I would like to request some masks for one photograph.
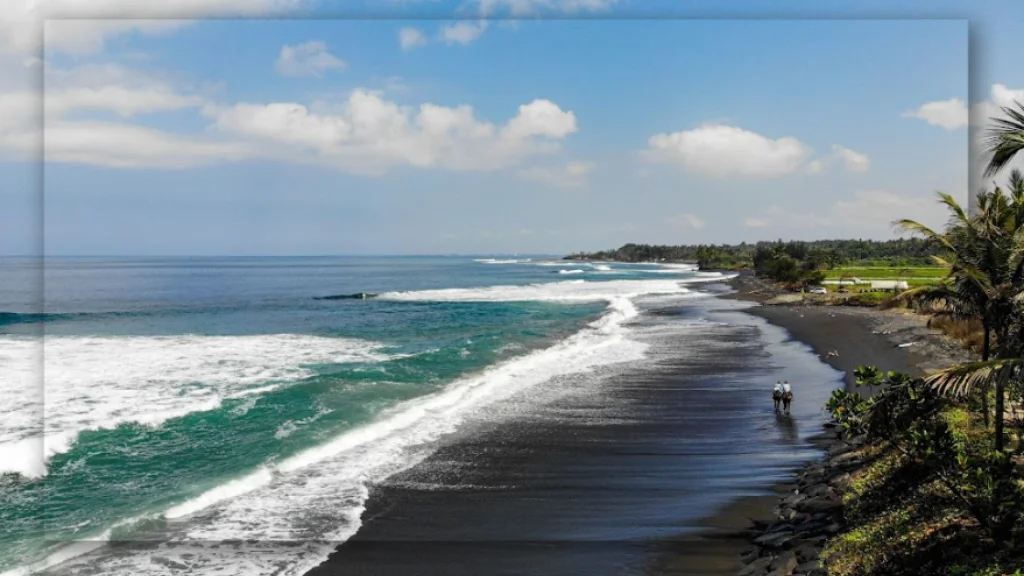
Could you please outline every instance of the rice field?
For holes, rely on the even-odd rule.
[[[848,266],[825,271],[827,280],[838,280],[843,277],[855,277],[862,280],[906,280],[910,285],[922,280],[926,283],[930,281],[936,281],[946,276],[948,269],[944,267],[909,267],[905,268],[891,267],[864,267]]]

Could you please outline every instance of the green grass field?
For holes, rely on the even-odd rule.
[[[848,266],[825,271],[827,280],[837,280],[846,275],[864,280],[892,280],[901,279],[909,281],[916,279],[934,280],[945,277],[948,269],[943,267],[910,267],[906,268],[884,267],[866,267]]]

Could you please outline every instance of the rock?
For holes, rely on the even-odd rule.
[[[749,564],[760,558],[760,548],[752,548],[745,552],[741,556],[741,561],[743,565]]]
[[[808,496],[804,494],[795,494],[788,496],[782,501],[781,506],[793,508],[794,507],[808,499]]]
[[[791,509],[790,509],[785,511],[780,517],[783,519],[788,521],[795,526],[803,523],[811,519],[810,515]]]
[[[818,547],[811,545],[803,545],[795,549],[795,552],[797,559],[805,564],[811,561],[817,561],[820,553]]]
[[[841,525],[837,523],[832,523],[825,527],[824,530],[825,533],[831,535],[839,533],[842,529]]]
[[[826,522],[820,521],[813,521],[813,520],[799,525],[794,528],[794,534],[803,535],[823,532],[828,525]]]
[[[829,459],[829,464],[834,467],[843,467],[860,465],[862,460],[856,452],[846,452],[830,458]]]
[[[771,576],[789,576],[793,574],[794,569],[798,566],[798,562],[795,556],[791,551],[777,557],[771,566],[772,570],[769,574]]]
[[[780,532],[792,532],[794,528],[794,525],[789,523],[776,523],[769,527],[770,528],[766,531],[768,534]]]
[[[777,532],[766,534],[754,539],[754,543],[768,549],[781,549],[790,541],[795,538],[793,534],[786,532]]]
[[[761,558],[749,564],[739,571],[737,576],[754,576],[762,574],[767,570],[771,562],[771,558],[765,557],[766,558]]]
[[[825,496],[820,496],[800,503],[796,508],[801,511],[812,514],[820,512],[830,512],[842,508],[842,502]]]
[[[795,552],[791,551],[786,551],[775,558],[769,565],[769,569],[775,571],[791,563],[792,561],[792,565],[791,569],[797,565]]]
[[[813,560],[800,564],[794,569],[793,573],[799,575],[812,575],[816,576],[825,574],[825,571],[820,566],[820,564],[817,560]]]
[[[852,449],[847,443],[843,442],[836,442],[829,447],[827,451],[830,456],[836,456],[851,451]]]
[[[835,488],[840,491],[844,491],[847,490],[852,482],[852,479],[849,473],[844,473],[840,475],[829,480],[829,485]]]
[[[773,510],[774,515],[781,521],[786,522],[791,521],[793,517],[795,517],[797,513],[794,509],[786,507],[778,507]]]
[[[812,498],[821,496],[825,495],[829,493],[830,486],[826,484],[815,484],[806,491],[808,496]]]

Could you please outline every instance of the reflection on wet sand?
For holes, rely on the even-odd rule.
[[[789,414],[780,412],[775,414],[776,425],[781,434],[781,439],[785,444],[792,445],[800,444],[797,421]]]

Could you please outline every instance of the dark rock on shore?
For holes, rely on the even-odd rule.
[[[738,573],[743,576],[818,576],[826,573],[818,558],[828,538],[842,531],[844,524],[842,495],[850,483],[850,472],[862,464],[862,459],[855,449],[863,444],[863,438],[846,438],[838,434],[831,444],[827,446],[824,458],[808,463],[803,471],[797,475],[795,484],[791,492],[781,499],[775,510],[776,521],[768,523],[755,523],[750,539],[754,547],[745,551],[741,557],[743,566]]]

